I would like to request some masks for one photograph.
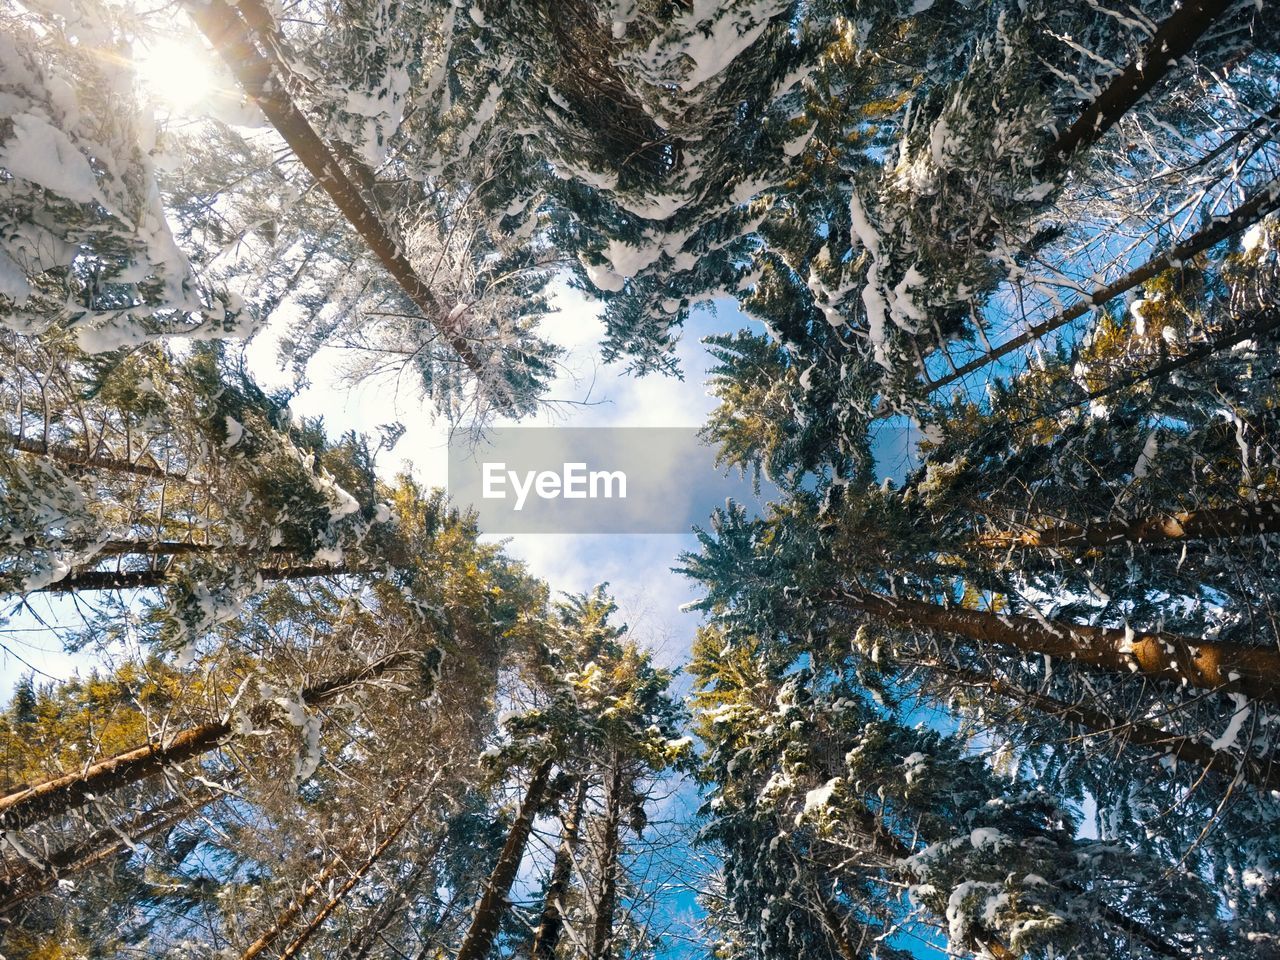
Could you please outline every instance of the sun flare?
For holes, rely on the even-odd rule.
[[[154,97],[178,111],[186,110],[208,97],[214,91],[214,77],[207,60],[206,52],[193,45],[172,39],[163,39],[141,49],[135,58],[135,66],[139,77]]]

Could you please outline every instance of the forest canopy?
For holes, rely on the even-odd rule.
[[[1280,208],[1280,4],[1267,0],[457,0],[0,0],[0,638],[6,669],[0,728],[0,960],[337,957],[427,960],[783,960],[1280,958]],[[586,301],[601,330],[591,358],[626,377],[681,381],[696,321],[712,409],[701,429],[723,468],[769,484],[763,511],[730,501],[698,525],[667,564],[697,590],[674,659],[642,621],[630,630],[609,584],[564,591],[407,466],[404,422],[340,427],[296,409],[303,390],[357,387],[408,399],[413,418],[473,437],[563,408],[565,296]],[[72,677],[50,677],[20,654],[32,634],[93,663]],[[887,436],[905,436],[909,469],[885,467]]]

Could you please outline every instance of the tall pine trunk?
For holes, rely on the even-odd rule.
[[[190,760],[214,749],[233,734],[230,718],[194,726],[163,740],[150,742],[87,765],[79,771],[44,781],[0,797],[0,830],[18,830],[51,819],[105,794],[139,783],[171,766]],[[324,703],[351,685],[380,677],[392,669],[418,659],[415,652],[406,651],[386,656],[379,660],[310,685],[302,691],[303,702],[309,705]],[[255,725],[268,719],[273,705],[261,704],[250,713]]]
[[[165,567],[154,569],[118,571],[100,571],[94,570],[71,574],[34,592],[53,593],[90,592],[94,591],[160,588],[171,581],[171,571]],[[255,572],[266,582],[296,580],[321,577],[350,575],[371,572],[361,568],[342,565],[311,564],[286,567],[272,567],[260,568]]]
[[[588,953],[588,960],[606,960],[612,955],[614,919],[617,905],[617,893],[620,850],[620,829],[624,781],[621,758],[615,756],[613,773],[608,791],[601,843],[600,882],[601,886]]]
[[[370,954],[376,945],[380,934],[390,925],[397,915],[408,912],[411,892],[435,887],[428,876],[431,864],[428,858],[434,857],[442,842],[437,840],[427,858],[419,858],[419,863],[409,875],[396,883],[394,891],[384,898],[368,919],[347,942],[340,956],[352,960],[362,960]]]
[[[346,173],[334,152],[324,143],[286,91],[287,78],[257,48],[247,25],[234,7],[222,0],[193,0],[183,6],[243,88],[352,227],[425,318],[477,376],[484,374],[483,364],[446,309],[416,271],[380,217]]]
[[[925,379],[924,388],[925,395],[934,393],[991,364],[1050,333],[1084,316],[1100,306],[1150,280],[1179,263],[1190,260],[1221,242],[1244,231],[1280,206],[1280,179],[1275,179],[1257,191],[1228,214],[1212,218],[1207,226],[1178,244],[1112,282],[1097,288],[1085,297],[1044,321],[1030,326],[1024,331],[937,379]],[[887,409],[878,413],[878,417],[891,416],[893,411]]]
[[[502,920],[510,906],[507,900],[525,851],[537,810],[545,797],[553,762],[549,759],[542,762],[535,770],[522,803],[497,861],[486,884],[472,920],[459,949],[456,960],[487,960],[492,949]]]
[[[1162,22],[1142,52],[1106,85],[1070,126],[1057,137],[1051,147],[1053,158],[1065,159],[1096,142],[1147,94],[1192,48],[1198,39],[1227,11],[1236,5],[1235,0],[1185,0]]]
[[[252,960],[271,947],[280,936],[295,922],[318,892],[339,873],[346,861],[346,852],[340,852],[329,859],[319,871],[310,877],[289,903],[276,917],[273,921],[241,954],[241,960]]]
[[[1039,655],[1047,655],[1127,675],[1131,673],[1183,683],[1201,689],[1239,691],[1253,697],[1280,704],[1280,651],[1198,640],[1162,632],[1138,632],[939,605],[860,590],[845,595],[846,606],[889,623],[962,637],[980,644],[989,644]]]
[[[861,942],[856,949],[850,941],[841,919],[837,914],[830,901],[821,890],[815,888],[811,892],[811,897],[816,903],[822,916],[823,922],[835,944],[841,960],[863,960],[860,954]]]
[[[135,556],[204,554],[223,555],[247,552],[248,548],[241,544],[194,543],[189,541],[110,540],[104,542],[67,544],[73,549],[80,547],[86,548],[96,548],[95,557],[118,556]],[[291,553],[287,548],[277,546],[267,548],[265,552],[277,554]]]
[[[1228,507],[1160,514],[1145,517],[1086,524],[1061,523],[1022,532],[1002,531],[982,536],[978,541],[981,546],[1001,549],[1012,547],[1049,548],[1074,547],[1103,547],[1115,544],[1147,544],[1254,536],[1280,532],[1280,501],[1269,500]]]
[[[24,452],[47,457],[68,465],[83,469],[99,469],[176,482],[192,483],[185,473],[171,473],[162,468],[113,456],[93,454],[69,445],[56,445],[41,441],[9,435],[5,439],[13,448]]]
[[[430,790],[425,788],[422,799],[415,803],[395,827],[356,870],[340,885],[333,895],[280,954],[281,960],[290,960],[298,954],[329,917],[344,901],[346,897],[370,871],[426,804],[430,796]],[[246,953],[241,960],[246,960],[250,955]]]
[[[543,909],[531,953],[533,960],[552,960],[564,926],[564,900],[569,888],[574,856],[578,844],[581,822],[587,791],[586,778],[579,780],[573,800],[567,812],[549,883],[546,890]]]
[[[1144,748],[1160,759],[1167,757],[1193,764],[1203,770],[1229,778],[1239,775],[1262,790],[1280,791],[1280,766],[1261,763],[1249,757],[1242,758],[1224,750],[1216,750],[1201,739],[1169,732],[1138,719],[1117,719],[1083,702],[1071,703],[1011,683],[989,674],[934,661],[921,664],[964,684],[985,688],[994,694],[1063,722],[1089,735],[1112,736],[1124,744]]]

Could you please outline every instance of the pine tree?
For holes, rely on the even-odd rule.
[[[493,951],[509,907],[507,901],[540,806],[572,797],[561,848],[553,860],[543,899],[542,917],[531,948],[552,952],[570,918],[564,913],[573,871],[573,853],[592,783],[605,783],[599,838],[589,824],[585,834],[599,885],[593,898],[591,929],[573,937],[595,955],[606,956],[616,936],[614,926],[620,903],[623,816],[628,814],[634,831],[643,831],[645,798],[640,781],[682,761],[689,744],[677,736],[680,711],[666,694],[671,675],[653,668],[647,655],[622,639],[626,629],[609,622],[617,607],[601,586],[591,593],[555,602],[544,618],[526,624],[526,692],[530,708],[507,721],[508,742],[490,750],[498,771],[518,765],[532,769],[504,844],[457,953],[460,957],[485,958]]]
[[[760,892],[754,885],[774,873],[803,888],[809,869],[836,881],[846,903],[858,904],[859,891],[896,879],[909,885],[912,902],[943,921],[953,947],[985,950],[993,955],[1161,956],[1180,950],[1184,930],[1203,949],[1224,935],[1210,909],[1188,915],[1184,899],[1200,882],[1191,874],[1169,878],[1164,865],[1076,836],[1070,817],[1049,795],[994,776],[981,757],[967,754],[961,744],[930,731],[910,729],[864,694],[858,682],[842,680],[844,658],[822,658],[809,668],[768,661],[762,647],[715,632],[703,636],[695,664],[704,712],[699,726],[713,749],[706,775],[711,789],[712,836],[733,847],[725,862],[742,912]],[[797,890],[786,899],[806,905],[818,929],[835,930],[822,907],[842,900],[801,896]],[[767,865],[798,841],[809,844],[807,869]],[[742,848],[739,837],[751,835],[743,820],[753,821],[770,839]],[[767,923],[771,916],[756,905],[756,923]],[[1134,883],[1106,883],[1105,876],[1132,879]]]

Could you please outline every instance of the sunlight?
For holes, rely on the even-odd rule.
[[[188,109],[206,98],[214,90],[214,76],[207,59],[207,53],[196,46],[173,39],[165,38],[139,50],[134,62],[139,77],[154,97],[179,112]]]

